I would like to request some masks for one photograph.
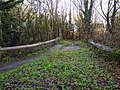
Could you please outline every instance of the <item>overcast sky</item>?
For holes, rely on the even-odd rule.
[[[96,8],[97,7],[97,9],[99,11],[99,13],[96,11],[93,12],[93,19],[95,17],[95,15],[97,16],[97,22],[105,22],[104,20],[99,13],[101,13],[102,14],[101,9],[100,9],[100,0],[96,0],[96,2],[95,2],[95,6],[94,6]],[[70,4],[70,0],[62,0],[63,6],[68,9],[68,12],[69,12],[69,7],[71,6],[69,4]],[[107,2],[108,2],[108,0],[103,0],[103,9],[105,13],[107,9]],[[72,7],[74,7],[74,5],[72,4]],[[96,10],[93,8],[93,10]],[[75,15],[75,12],[74,12]],[[72,9],[73,10],[73,9]],[[97,14],[97,15],[96,15]]]
[[[94,14],[93,16],[94,18],[96,13],[97,15],[96,14],[97,18],[97,22],[103,22],[101,21],[106,22],[104,20],[99,13],[100,13],[102,14],[100,7],[100,0],[96,0],[95,5],[94,7],[96,8],[97,6],[97,10],[100,12],[98,13],[99,12],[95,11],[93,12]],[[70,1],[71,0],[61,0],[61,4],[59,5],[61,5],[65,8],[66,8],[68,13],[69,13]],[[107,4],[108,0],[103,0],[103,9],[105,13],[107,9]],[[74,7],[73,3],[72,6],[73,7]],[[72,8],[72,10],[73,10],[73,9]],[[95,10],[96,9],[94,9],[94,10]],[[72,12],[73,14],[73,11]],[[75,15],[75,12],[74,13]]]
[[[59,10],[62,8],[66,9],[68,14],[69,14],[70,4],[70,0],[60,0],[59,6]],[[97,21],[99,22],[103,21],[103,18],[96,12],[94,10],[94,15],[92,16],[95,16],[95,12],[97,15],[96,14],[97,17]],[[97,10],[102,14],[99,4],[99,1],[101,0],[96,0],[95,5],[96,8],[97,6]],[[109,0],[103,0],[103,7],[105,12],[107,8],[106,9],[107,5],[107,1]],[[73,14],[73,9],[74,5],[72,3],[72,12]],[[24,1],[27,5],[27,0],[25,0]],[[52,0],[54,1],[56,0]],[[45,0],[43,0],[43,1],[44,1]],[[74,13],[75,15],[75,12]]]

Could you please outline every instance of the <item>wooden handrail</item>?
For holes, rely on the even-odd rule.
[[[46,47],[51,45],[52,44],[53,45],[55,43],[56,39],[52,39],[54,40],[51,40],[43,42],[39,42],[34,44],[26,45],[17,46],[9,47],[4,47],[2,48],[1,46],[0,51],[0,57],[1,55],[1,54],[5,53],[9,53],[9,52],[23,49],[29,49],[39,47]]]
[[[37,47],[37,46],[49,43],[53,42],[57,39],[53,39],[53,40],[42,42],[37,43],[28,45],[24,45],[18,46],[9,47],[1,48],[2,52],[3,51],[6,50],[4,51],[15,50],[27,48]]]

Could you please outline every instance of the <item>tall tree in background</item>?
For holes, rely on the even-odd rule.
[[[27,3],[25,3],[19,4],[23,1],[21,0],[11,0],[7,1],[1,1],[0,6],[1,4],[0,15],[0,46],[4,47],[9,46],[14,46],[16,45],[29,44],[44,41],[52,39],[58,37],[60,34],[60,32],[58,31],[62,30],[62,26],[63,24],[66,20],[66,17],[63,13],[63,17],[65,17],[65,18],[62,23],[62,13],[59,13],[58,7],[59,5],[60,0],[26,0]],[[4,9],[2,8],[3,6],[4,8]],[[7,6],[4,6],[5,5]]]
[[[51,33],[52,36],[49,37],[55,38],[60,35],[58,34],[59,32],[59,27],[58,23],[57,23],[59,18],[58,15],[58,8],[59,2],[62,0],[46,0],[47,7],[50,19],[50,27],[52,32]]]
[[[84,0],[84,10],[82,11],[84,16],[84,26],[85,24],[84,29],[87,33],[89,38],[91,38],[92,31],[91,30],[91,26],[90,28],[91,24],[92,12],[94,1],[95,0]],[[89,35],[90,33],[90,37]]]
[[[95,0],[73,0],[73,2],[76,7],[79,11],[79,14],[84,24],[83,25],[83,29],[87,38],[91,38],[92,30],[91,29],[91,25],[92,13]]]
[[[115,18],[115,26],[116,30],[120,30],[120,12],[118,12]]]
[[[107,5],[107,12],[106,14],[103,8],[103,0],[101,0],[100,3],[101,10],[103,14],[103,16],[102,16],[107,23],[107,29],[112,35],[115,29],[115,19],[117,12],[120,8],[119,4],[119,0],[108,0]]]
[[[0,44],[1,46],[7,44],[5,45],[10,45],[18,43],[17,40],[18,42],[17,38],[18,40],[18,35],[19,33],[13,31],[18,28],[16,26],[15,24],[18,24],[17,19],[14,15],[12,16],[11,8],[12,9],[13,8],[20,3],[24,2],[22,1],[24,0],[16,0],[18,1],[14,0],[10,0],[6,1],[5,0],[1,0],[0,3],[0,41],[1,43]],[[3,42],[5,43],[2,43]]]
[[[67,29],[67,24],[66,26],[67,20],[66,22],[67,15],[66,11],[67,13],[66,9],[62,8],[61,21],[60,25],[61,23],[61,31],[62,39],[67,39],[67,34],[66,36],[67,33],[65,32],[69,31]]]
[[[72,6],[71,8],[72,3],[71,0],[70,0],[70,4],[69,15],[69,20],[68,27],[69,31],[72,31],[72,38],[74,42],[74,32],[72,20],[72,10],[71,12]],[[74,13],[74,10],[73,11]]]
[[[16,6],[14,5],[16,5],[23,2],[25,0],[12,0],[4,1],[6,0],[1,0],[0,3],[0,9],[1,11],[8,10],[14,7]]]

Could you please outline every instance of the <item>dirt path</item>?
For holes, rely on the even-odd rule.
[[[46,55],[51,51],[58,49],[68,50],[72,49],[70,50],[78,50],[81,48],[78,46],[72,45],[63,47],[61,44],[57,44],[57,45],[51,47],[46,51],[40,54],[41,55],[34,56],[30,58],[26,58],[25,60],[25,58],[14,61],[8,62],[9,63],[4,63],[4,64],[0,66],[0,73],[13,69],[21,65],[29,62],[36,59],[41,57],[42,56]]]
[[[63,46],[59,44],[57,45],[56,45],[52,47],[51,47],[46,51],[40,54],[41,55],[34,56],[30,58],[25,58],[14,61],[11,61],[7,63],[5,63],[1,65],[0,66],[0,73],[13,69],[21,65],[29,62],[36,59],[41,57],[42,56],[46,55],[51,51],[58,49],[62,47]]]
[[[9,62],[8,63],[4,63],[0,68],[0,73],[13,69],[21,65],[29,62],[40,57],[44,55],[46,55],[50,52],[48,51],[50,50],[46,51],[39,55],[38,56],[34,56],[30,58],[28,58],[24,59],[26,58],[18,60]]]

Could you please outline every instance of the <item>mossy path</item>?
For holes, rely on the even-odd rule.
[[[106,70],[99,62],[96,58],[96,54],[88,48],[82,48],[79,50],[60,50],[62,49],[51,51],[51,53],[45,56],[43,56],[27,64],[25,64],[13,70],[0,74],[0,82],[1,90],[111,90],[115,89],[117,85],[112,77]],[[80,43],[81,47],[83,46]]]

